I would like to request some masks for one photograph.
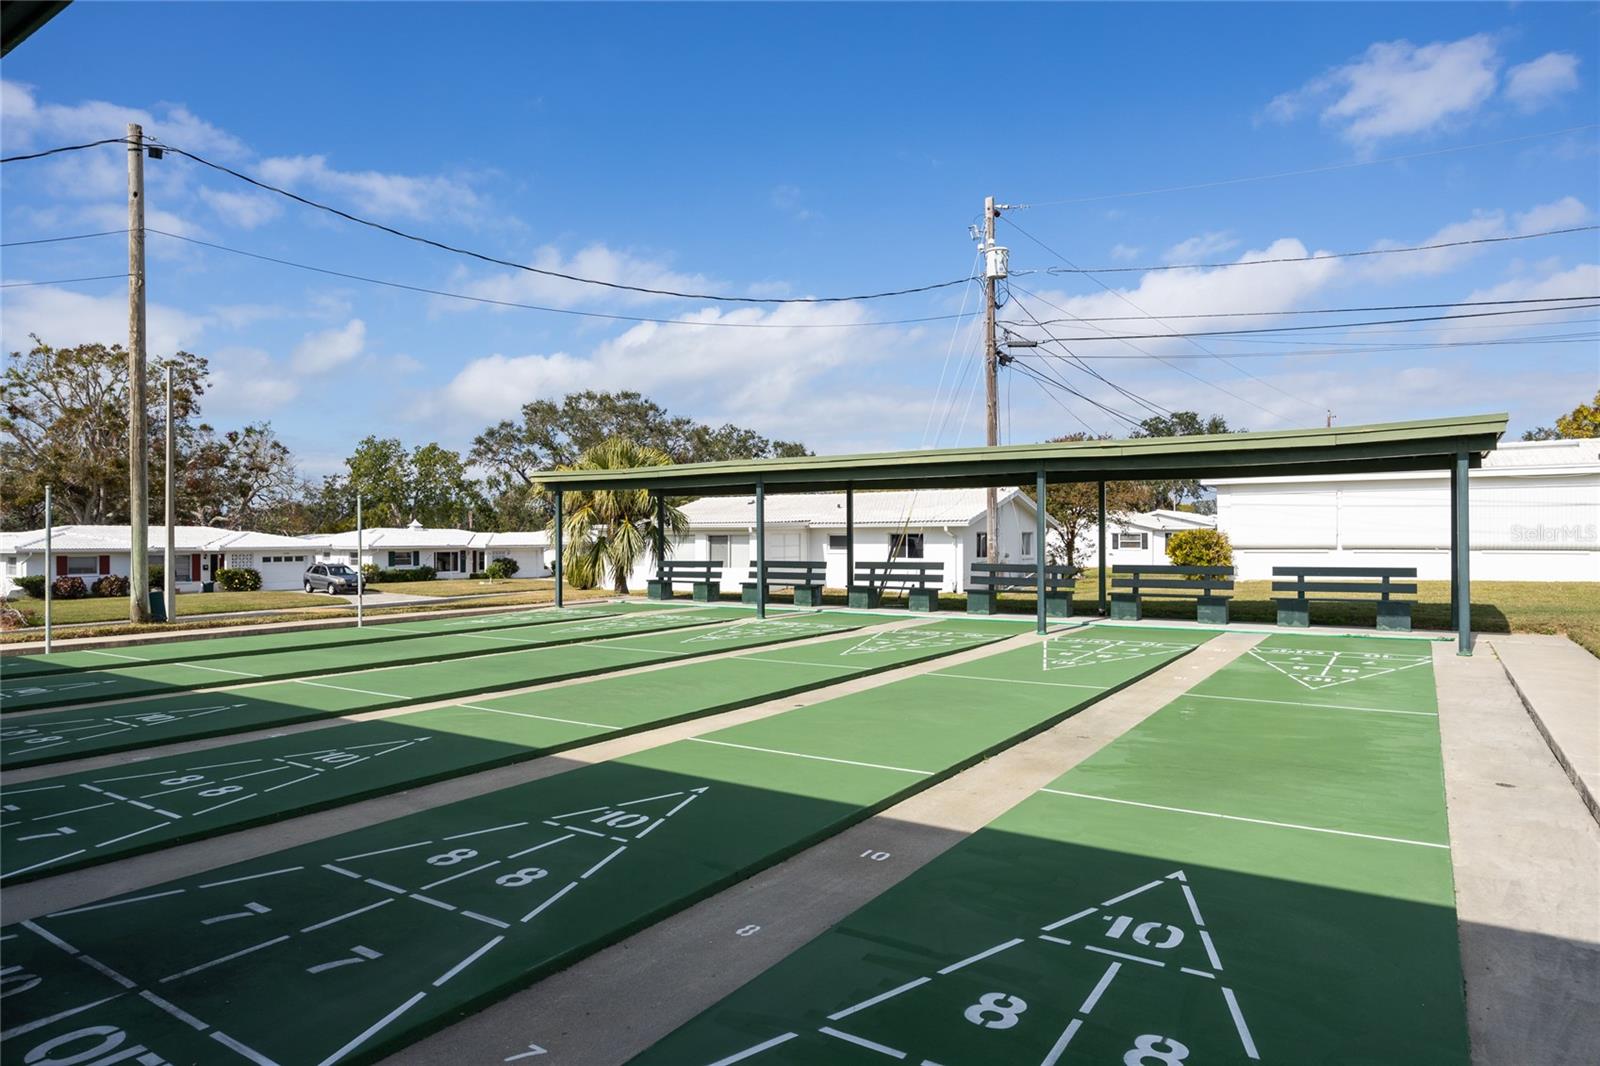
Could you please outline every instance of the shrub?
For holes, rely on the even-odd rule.
[[[91,587],[92,594],[97,597],[117,597],[129,595],[130,582],[128,578],[120,575],[109,574],[102,576],[95,580]]]
[[[513,559],[505,557],[499,557],[492,560],[485,569],[486,576],[492,580],[501,580],[508,579],[514,576],[520,568],[518,563]]]
[[[1232,545],[1225,533],[1215,529],[1199,528],[1170,534],[1167,541],[1167,555],[1173,564],[1190,566],[1225,566],[1233,564]]]
[[[379,567],[376,564],[368,563],[360,566],[360,570],[363,585],[375,583],[380,580],[379,575],[381,572]]]
[[[381,569],[374,567],[363,567],[366,583],[381,583],[426,581],[433,580],[437,573],[435,568],[427,566],[412,568]]]
[[[20,576],[12,578],[13,583],[22,589],[30,596],[37,599],[43,599],[45,592],[46,577],[42,575],[34,575],[32,576]]]
[[[75,576],[62,576],[55,579],[51,586],[53,597],[61,599],[73,599],[86,598],[90,593],[82,578]]]
[[[217,571],[214,577],[216,585],[224,591],[237,592],[247,592],[260,590],[262,582],[260,572],[252,568],[224,568]]]
[[[151,565],[148,569],[148,574],[149,588],[153,590],[158,590],[164,587],[164,567],[160,565]]]

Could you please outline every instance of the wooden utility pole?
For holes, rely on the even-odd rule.
[[[990,196],[984,200],[984,234],[983,257],[985,269],[985,362],[986,388],[986,442],[989,447],[998,445],[998,403],[997,376],[998,356],[996,336],[996,293],[997,275],[992,262],[995,239],[995,225],[996,211],[994,198]],[[986,489],[986,532],[987,562],[994,563],[999,562],[997,490],[994,486]]]
[[[142,127],[132,122],[127,127],[128,151],[129,331],[128,354],[129,380],[129,423],[130,622],[149,622],[148,500],[146,377],[146,337],[144,155]]]

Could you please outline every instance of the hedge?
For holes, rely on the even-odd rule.
[[[435,579],[438,570],[429,566],[422,566],[414,568],[379,569],[370,565],[363,567],[364,580],[368,583],[427,581]]]
[[[55,579],[51,586],[53,597],[61,599],[72,599],[87,598],[90,592],[81,577],[74,576],[63,576]]]
[[[1168,537],[1166,553],[1173,564],[1188,566],[1227,566],[1233,564],[1233,557],[1231,543],[1225,534],[1216,529],[1199,528],[1175,532]]]
[[[13,583],[24,590],[30,596],[37,599],[43,599],[45,594],[46,577],[42,575],[34,575],[32,576],[20,576],[12,578]]]
[[[218,570],[214,576],[216,586],[225,591],[236,592],[247,592],[260,590],[262,583],[260,572],[252,568],[224,568]]]
[[[95,580],[91,587],[92,594],[97,597],[119,597],[129,595],[130,583],[128,578],[120,575],[109,574],[102,576]]]
[[[514,576],[520,568],[518,563],[513,559],[505,557],[497,557],[488,564],[485,570],[485,575],[492,580],[499,580],[508,579]]]

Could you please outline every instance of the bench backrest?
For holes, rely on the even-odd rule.
[[[1036,563],[973,563],[969,586],[988,589],[1013,588],[1029,589],[1037,587],[1038,567]],[[1058,592],[1071,587],[1076,576],[1081,572],[1080,568],[1062,564],[1056,565],[1046,564],[1045,571],[1047,592]]]
[[[1309,593],[1374,594],[1387,601],[1394,594],[1416,594],[1419,586],[1414,582],[1418,571],[1413,567],[1354,567],[1302,565],[1273,566],[1272,592],[1290,593],[1297,599],[1307,599]],[[1396,578],[1410,578],[1410,582],[1396,582]]]
[[[823,561],[772,560],[765,563],[766,581],[769,585],[823,585],[825,578],[826,567]],[[749,568],[748,580],[752,583],[757,582],[757,567],[753,564]]]
[[[855,564],[854,580],[856,584],[882,588],[891,586],[901,588],[925,588],[929,585],[943,583],[943,563],[939,561],[909,560],[893,560],[884,562],[859,562]]]
[[[1231,591],[1234,587],[1234,568],[1230,566],[1194,566],[1163,564],[1116,564],[1112,570],[1112,589],[1138,595],[1176,596],[1187,592],[1209,597],[1220,591]]]
[[[683,560],[669,559],[662,562],[661,578],[668,581],[720,581],[723,565],[720,561],[713,560]]]

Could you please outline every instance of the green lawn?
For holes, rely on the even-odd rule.
[[[553,580],[549,578],[512,578],[495,581],[480,579],[436,579],[427,581],[371,583],[367,587],[369,591],[401,593],[411,595],[446,596],[519,593],[553,589]]]
[[[184,616],[243,611],[306,608],[327,608],[332,601],[326,596],[308,595],[302,592],[275,591],[238,592],[222,592],[179,594],[176,599],[178,616]],[[127,620],[129,606],[127,597],[92,597],[78,600],[55,599],[52,604],[52,621],[58,625]],[[44,600],[18,596],[9,605],[23,612],[31,624],[43,625]]]

